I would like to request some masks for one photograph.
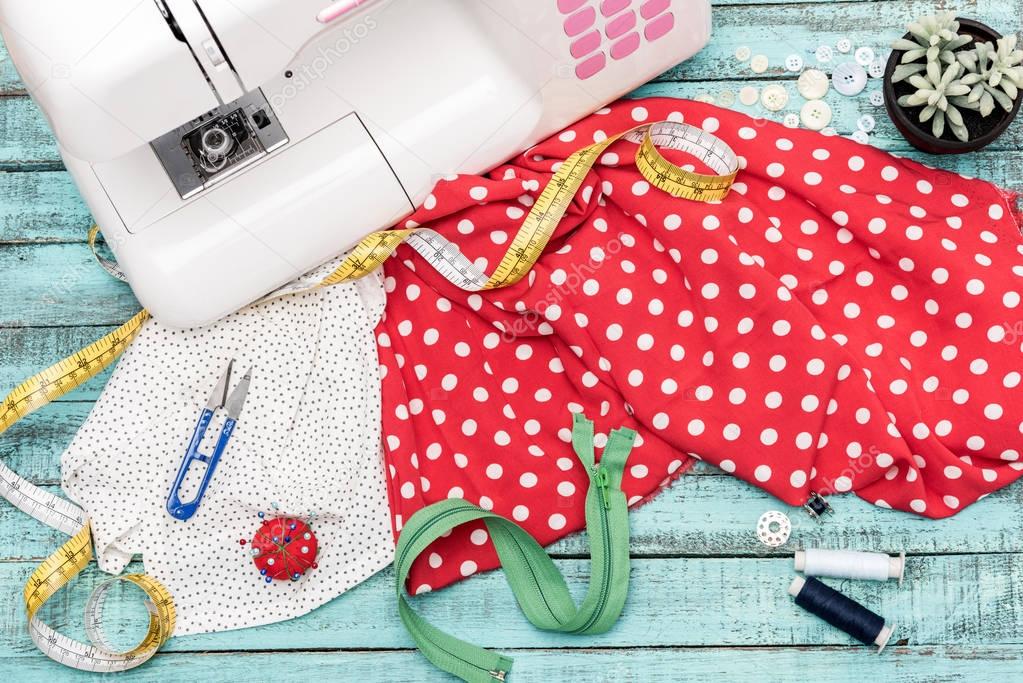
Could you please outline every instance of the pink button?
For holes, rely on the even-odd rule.
[[[647,40],[651,42],[656,40],[668,33],[675,26],[675,19],[673,13],[667,13],[655,19],[647,24],[645,28],[644,34]]]
[[[606,58],[603,52],[600,52],[580,63],[576,68],[576,75],[581,80],[588,79],[604,69],[606,65]]]
[[[636,13],[630,10],[608,21],[605,28],[605,32],[608,38],[615,39],[634,29],[636,25]]]
[[[578,35],[591,27],[595,23],[596,17],[596,13],[593,7],[587,7],[566,18],[564,25],[565,33],[570,37]]]
[[[565,15],[570,14],[587,2],[587,0],[558,0],[557,5],[560,12]]]
[[[601,12],[606,18],[614,15],[628,7],[632,4],[632,0],[603,0],[601,4]]]
[[[640,43],[640,37],[638,33],[634,32],[629,34],[612,46],[610,52],[612,59],[621,60],[636,51]]]
[[[645,19],[650,19],[662,13],[668,9],[671,3],[671,0],[649,0],[643,4],[640,9],[641,16]]]
[[[574,41],[570,47],[572,56],[578,59],[595,51],[601,45],[601,37],[599,31],[593,30]]]

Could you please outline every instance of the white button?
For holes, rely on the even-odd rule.
[[[857,63],[853,62],[844,62],[836,67],[832,76],[832,82],[836,90],[841,94],[845,96],[853,96],[857,95],[865,89],[868,79],[867,74],[863,67]]]
[[[867,68],[869,75],[873,78],[880,78],[884,75],[886,67],[886,62],[880,59],[877,59],[871,62]]]
[[[759,54],[752,57],[750,64],[751,68],[754,73],[762,73],[766,71],[769,65],[769,61],[766,55]]]
[[[764,88],[761,94],[761,102],[765,108],[771,111],[780,111],[787,105],[789,98],[787,90],[781,84],[771,84]]]
[[[829,88],[829,80],[825,73],[816,69],[808,69],[801,74],[797,82],[797,88],[800,95],[807,100],[813,100],[822,98],[827,92]]]
[[[832,112],[830,106],[825,102],[821,100],[812,100],[806,102],[801,109],[800,114],[800,119],[804,127],[816,131],[820,131],[828,126],[832,118]]]
[[[753,86],[746,86],[739,90],[739,100],[743,105],[750,106],[754,105],[759,100],[759,90]]]
[[[741,46],[736,49],[735,53],[735,57],[738,61],[744,62],[750,59],[752,53],[751,49],[747,46]]]
[[[803,58],[797,54],[790,54],[786,59],[785,65],[787,70],[791,72],[798,72],[803,68],[804,62]]]
[[[838,40],[837,44],[837,48],[839,52],[844,54],[848,53],[852,49],[852,45],[851,41],[847,38],[843,38]]]
[[[869,140],[869,135],[865,132],[861,130],[857,130],[849,137],[853,140],[862,144],[868,144]]]
[[[854,57],[857,63],[865,67],[869,65],[874,61],[875,57],[874,51],[870,47],[862,46],[855,51]]]
[[[721,106],[726,107],[730,107],[735,101],[735,94],[730,90],[724,90],[718,94],[717,99],[717,103]]]
[[[815,54],[817,61],[823,63],[830,62],[834,55],[834,53],[831,47],[826,45],[821,45],[816,49]]]
[[[715,104],[715,99],[712,95],[705,93],[701,93],[694,97],[694,101],[710,104]]]
[[[882,106],[884,103],[884,97],[882,91],[877,90],[872,92],[869,96],[869,100],[872,105],[877,106]]]
[[[872,132],[876,126],[876,120],[871,114],[866,114],[857,119],[857,127],[862,131],[866,133]]]
[[[821,130],[820,133],[825,136],[837,136],[838,134],[837,130],[833,127],[829,126]]]
[[[800,123],[799,115],[791,112],[785,115],[783,122],[784,125],[789,128],[798,128]]]

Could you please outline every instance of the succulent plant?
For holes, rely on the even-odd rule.
[[[941,137],[947,122],[954,135],[964,142],[970,138],[961,113],[952,99],[966,96],[971,92],[971,88],[959,79],[964,67],[957,62],[947,65],[943,72],[938,61],[931,61],[926,66],[924,75],[916,74],[909,77],[910,84],[917,88],[916,92],[899,98],[898,105],[905,107],[923,106],[919,116],[920,123],[931,121],[932,132],[935,137]]]
[[[1017,38],[1014,34],[997,40],[995,45],[989,42],[976,44],[975,49],[961,53],[956,57],[967,73],[962,78],[962,83],[971,87],[970,93],[966,97],[964,102],[957,102],[957,106],[962,106],[979,111],[983,117],[993,112],[995,101],[1006,110],[1010,111],[1023,83],[1023,50],[1015,49]]]
[[[983,117],[989,116],[997,105],[1010,112],[1023,86],[1023,50],[1016,49],[1017,37],[1012,35],[998,39],[995,43],[987,42],[977,43],[969,49],[962,49],[974,39],[969,35],[959,35],[960,24],[951,10],[920,18],[906,26],[911,38],[901,38],[893,42],[892,47],[903,54],[891,77],[891,83],[906,81],[916,89],[913,93],[899,97],[897,101],[901,107],[922,107],[918,118],[922,124],[930,120],[933,135],[940,138],[947,126],[957,138],[965,142],[969,139],[969,131],[965,124],[961,110],[969,110]]]
[[[893,49],[904,51],[900,62],[904,65],[915,62],[925,57],[927,63],[939,61],[949,65],[956,61],[955,51],[972,41],[972,37],[968,35],[959,35],[959,24],[953,11],[947,11],[928,16],[922,17],[906,26],[913,39],[899,38],[892,43]],[[917,73],[923,70],[915,67],[911,70],[903,70],[904,78],[913,73]]]

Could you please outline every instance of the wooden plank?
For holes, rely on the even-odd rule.
[[[753,79],[759,77],[749,69],[749,62],[742,63],[733,58],[737,47],[749,46],[755,54],[764,54],[770,59],[770,67],[763,77],[792,78],[783,65],[789,54],[800,54],[807,66],[818,66],[813,52],[820,45],[835,47],[841,38],[849,38],[854,47],[867,46],[886,59],[892,41],[904,34],[906,24],[922,15],[934,14],[935,4],[927,0],[890,0],[881,2],[801,3],[772,4],[755,2],[747,6],[716,7],[713,14],[713,34],[710,43],[697,55],[665,73],[658,80],[708,82],[724,79]],[[1019,25],[1019,7],[1003,0],[968,0],[956,3],[955,9],[961,16],[978,18],[1003,32],[1012,30]],[[839,61],[851,61],[852,55],[842,55],[835,50],[835,59],[822,65],[828,73]],[[866,105],[866,95],[858,98]]]
[[[954,645],[922,648],[899,647],[878,657],[858,648],[780,647],[739,649],[727,648],[633,648],[625,650],[504,650],[515,659],[514,671],[507,677],[510,683],[585,681],[593,683],[677,683],[681,681],[770,681],[774,683],[806,683],[811,680],[832,683],[862,683],[870,680],[891,683],[961,683],[965,681],[1013,681],[1023,676],[1023,652],[1016,646],[988,646],[966,647]],[[418,653],[399,651],[341,652],[281,652],[236,655],[197,653],[163,654],[140,668],[117,676],[117,681],[163,683],[169,680],[268,680],[277,683],[287,680],[349,682],[454,682],[455,678],[441,674]],[[69,670],[39,655],[0,660],[0,673],[10,673],[15,681],[93,681],[96,675]]]
[[[64,172],[14,173],[0,172],[0,197],[4,198],[0,212],[0,244],[30,242],[82,242],[93,222],[91,215],[68,174]]]
[[[1023,552],[1023,537],[1018,533],[1023,524],[1023,486],[1014,485],[993,494],[949,519],[935,521],[876,507],[851,495],[832,497],[837,513],[821,525],[814,522],[800,510],[787,507],[773,496],[729,476],[688,475],[653,500],[632,513],[632,550],[636,555],[652,557],[690,557],[697,556],[760,557],[788,555],[797,547],[826,547],[916,553]],[[62,541],[61,536],[5,503],[0,504],[0,526],[6,530],[0,537],[0,558],[43,559]],[[753,531],[760,514],[771,509],[786,510],[795,528],[788,546],[772,550],[760,544]],[[550,551],[559,556],[588,556],[588,547],[583,536],[575,535],[556,543]],[[43,474],[51,481],[60,475],[55,461],[49,468],[30,467],[25,474]],[[41,450],[44,458],[54,458],[60,447]],[[62,495],[57,487],[49,486],[49,490]]]
[[[0,327],[64,325],[119,325],[137,313],[140,307],[128,287],[112,278],[97,266],[89,250],[80,245],[53,244],[44,246],[14,245],[0,248],[0,291],[5,293],[0,299]]]
[[[60,456],[93,406],[93,402],[61,402],[50,406],[23,419],[0,437],[0,460],[7,466],[33,483],[60,484]],[[14,509],[3,500],[0,508],[8,508],[13,515]]]
[[[416,609],[436,627],[488,647],[615,647],[759,647],[775,645],[852,646],[857,641],[797,607],[786,590],[794,575],[791,559],[694,558],[690,559],[633,559],[630,596],[621,619],[609,633],[585,638],[538,631],[520,613],[501,573],[489,573],[415,600]],[[1023,643],[1023,607],[1017,590],[1023,579],[1023,555],[982,554],[911,557],[908,562],[906,584],[900,589],[895,582],[831,581],[833,585],[898,625],[892,644],[976,646]],[[393,572],[388,568],[352,591],[304,617],[251,630],[175,638],[167,644],[168,651],[237,651],[407,648],[413,646],[397,614]],[[81,628],[81,607],[94,584],[106,577],[91,567],[58,602],[46,617],[54,626],[70,634]],[[18,600],[10,599],[0,609],[0,659],[32,652]],[[116,642],[130,642],[135,603],[112,602],[108,614]],[[29,563],[0,563],[0,594],[15,596],[33,567]],[[580,600],[590,573],[588,561],[558,560],[558,565]],[[253,581],[261,580],[252,566]]]
[[[48,327],[42,328],[0,327],[0,391],[4,395],[27,378],[64,357],[68,356],[113,330],[113,326],[91,326],[86,313],[92,302],[80,301],[79,305],[84,307],[80,327]],[[95,400],[99,395],[111,370],[107,371],[61,400]],[[0,260],[4,250],[0,247]]]

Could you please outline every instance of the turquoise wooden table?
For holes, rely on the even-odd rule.
[[[519,614],[500,574],[484,575],[419,601],[433,624],[516,656],[514,681],[868,681],[1023,680],[1023,485],[1003,490],[947,521],[934,522],[872,507],[848,496],[832,499],[838,513],[820,526],[793,509],[794,539],[804,545],[906,552],[910,555],[905,586],[843,581],[842,590],[899,623],[893,643],[881,657],[795,607],[785,591],[792,574],[791,549],[768,553],[752,533],[761,512],[784,507],[773,498],[710,467],[699,466],[667,492],[633,513],[633,588],[622,620],[610,634],[591,638],[568,638],[535,632]],[[112,329],[138,310],[132,293],[96,268],[83,239],[92,219],[63,169],[47,126],[7,61],[0,64],[0,387],[5,388]],[[125,680],[324,680],[372,682],[446,680],[413,651],[396,613],[390,570],[304,618],[264,628],[172,640],[154,662],[120,677]],[[932,3],[914,1],[775,3],[770,0],[725,0],[716,4],[713,42],[700,55],[640,89],[639,93],[690,97],[774,82],[784,83],[797,103],[793,76],[782,67],[786,55],[849,37],[855,45],[884,46],[913,16],[934,11]],[[27,636],[19,592],[31,569],[58,544],[60,536],[0,501],[0,675],[11,681],[74,680],[88,676],[59,666],[38,654]],[[0,458],[36,484],[58,491],[59,456],[102,388],[103,377],[18,425],[0,441]],[[1023,191],[1023,126],[1019,120],[997,143],[979,153],[946,159],[912,152],[883,114],[861,97],[849,99],[830,93],[838,132],[850,135],[861,112],[879,118],[871,144]],[[959,12],[1005,31],[1020,29],[1021,0],[974,0],[957,3]],[[73,592],[53,601],[50,624],[80,635],[82,598],[101,577],[93,567]],[[583,587],[586,577],[585,542],[573,536],[551,549],[573,585]],[[731,56],[741,44],[771,57],[770,71],[757,76]]]

